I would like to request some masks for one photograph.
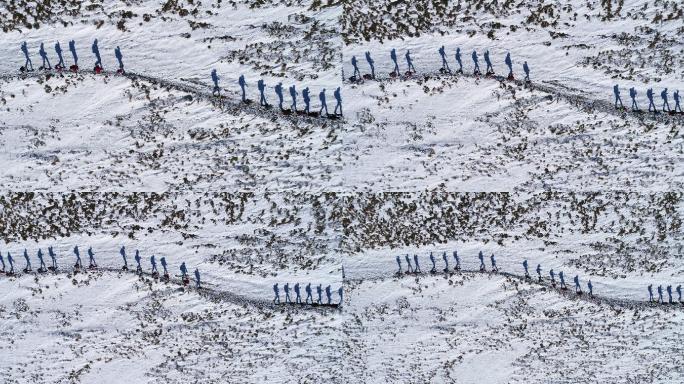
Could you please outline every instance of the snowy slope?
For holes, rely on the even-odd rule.
[[[167,0],[26,2],[10,0],[0,5],[0,181],[0,255],[13,255],[16,270],[24,269],[23,251],[27,249],[34,272],[0,276],[0,373],[6,383],[233,383],[680,383],[683,379],[684,304],[648,303],[648,288],[684,286],[683,115],[638,113],[613,108],[612,85],[619,84],[624,105],[630,107],[628,88],[637,87],[640,108],[647,108],[646,89],[653,88],[660,108],[660,90],[684,90],[684,8],[676,1],[482,0],[427,1]],[[314,112],[320,108],[318,93],[325,88],[330,112],[335,106],[332,90],[341,87],[344,117],[336,119],[285,113],[258,105],[256,81],[264,78],[268,103],[277,104],[274,86],[282,81],[285,108],[290,109],[289,85],[300,91],[309,86]],[[41,64],[37,49],[43,41],[53,66],[57,60],[52,46],[59,40],[68,65],[73,62],[66,43],[76,40],[80,73],[18,72],[24,60],[18,46],[26,40],[35,68]],[[273,285],[277,284],[283,301],[285,284],[327,288],[338,306],[274,305]],[[397,49],[401,71],[405,71],[404,53],[409,49],[418,73],[391,79],[390,49]],[[457,46],[462,52],[465,74],[443,74],[437,49],[444,44],[453,71]],[[484,51],[489,49],[497,76],[473,76],[470,55],[476,49],[484,70]],[[362,73],[369,73],[365,51],[374,57],[377,79],[352,80],[351,56],[357,56]],[[75,274],[73,247],[79,245],[84,263],[92,246],[99,268]],[[37,250],[57,252],[58,272],[38,273]],[[150,277],[150,256],[169,261],[170,282]],[[202,289],[181,285],[180,263],[201,272]],[[131,268],[138,249],[144,275],[121,271],[123,245]],[[92,39],[98,38],[105,72],[93,75]],[[568,291],[551,286],[549,270],[564,271]],[[397,255],[404,270],[416,254],[422,273],[398,274]],[[121,46],[127,75],[116,74],[114,47]],[[516,80],[505,80],[504,55],[511,52]],[[245,75],[249,104],[241,103],[237,78]],[[211,69],[217,69],[221,98],[212,96]],[[532,82],[523,82],[522,62],[530,65]],[[584,295],[575,295],[572,279],[577,275]],[[478,252],[484,253],[487,271],[479,272]],[[528,260],[531,278],[525,279],[522,261]],[[463,270],[454,271],[456,250]],[[492,253],[500,272],[492,272]]]

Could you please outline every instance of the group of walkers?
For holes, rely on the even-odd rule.
[[[403,262],[401,256],[396,256],[396,262],[398,266],[397,274],[417,274],[422,273],[418,255],[414,254],[412,258],[406,253]],[[653,285],[648,285],[649,301],[653,302],[675,304],[672,285],[668,285],[664,290],[662,286],[657,287],[658,298],[654,299],[653,289]],[[551,284],[554,288],[558,286],[562,290],[568,289],[565,280],[565,275],[563,271],[557,273],[551,268],[548,273]],[[441,270],[446,273],[461,271],[461,261],[457,251],[453,251],[453,258],[454,266],[452,271],[449,267],[449,258],[446,252],[443,252],[442,257],[445,267]],[[480,272],[487,272],[487,267],[485,263],[485,256],[481,250],[478,255]],[[583,292],[578,274],[573,279],[576,294],[582,294]],[[494,273],[498,272],[495,255],[491,254],[489,258],[490,262],[490,271]],[[437,273],[436,259],[431,251],[429,258],[431,265],[430,273]],[[529,272],[528,260],[524,260],[522,264],[524,271],[524,278],[528,280],[532,278]],[[542,266],[538,264],[535,270],[537,275],[537,279],[540,283],[544,281]],[[674,290],[678,297],[677,302],[684,305],[684,301],[682,301],[682,288],[680,283]],[[587,292],[589,296],[593,296],[593,285],[590,279],[587,283]],[[664,297],[664,291],[668,296],[667,301]]]
[[[664,88],[660,93],[662,101],[662,112],[673,114],[678,113],[684,113],[680,104],[681,98],[678,89],[673,93],[673,97],[675,104],[673,110],[670,106],[668,99],[668,88]],[[654,100],[654,93],[652,88],[648,88],[646,92],[647,99],[649,100],[648,112],[657,113],[659,112]],[[622,102],[619,85],[615,84],[613,88],[614,96],[614,104],[616,108],[625,108]],[[629,88],[629,95],[632,101],[631,106],[632,111],[636,112],[640,111],[636,98],[638,93],[634,87]]]
[[[402,258],[396,255],[396,262],[398,266],[397,274],[417,274],[422,272],[421,269],[418,255],[414,253],[413,260],[413,264],[410,256],[406,254],[404,260],[406,267],[404,270],[402,263]],[[453,251],[452,255],[454,264],[453,271],[457,272],[461,271],[461,260],[457,251]],[[479,272],[487,272],[487,267],[485,263],[485,256],[481,250],[478,255],[479,267]],[[497,265],[495,255],[491,254],[489,258],[490,264],[490,272],[497,273],[499,272]],[[442,257],[445,267],[441,270],[446,273],[451,272],[449,265],[449,258],[446,252],[443,252]],[[575,291],[578,295],[583,293],[578,274],[573,278],[575,286]],[[429,258],[431,265],[430,273],[437,273],[436,259],[431,251]],[[566,288],[564,271],[559,271],[558,276],[560,285],[560,289],[565,290]],[[549,272],[551,285],[557,287],[556,274],[552,268]],[[528,261],[524,260],[522,264],[523,266],[526,279],[530,279],[528,268]],[[539,263],[536,269],[539,283],[543,281],[541,265]],[[593,285],[590,279],[587,284],[589,296],[593,296]]]
[[[95,58],[94,72],[99,74],[103,70],[103,66],[97,39],[95,39],[91,46],[91,50]],[[25,64],[21,69],[22,72],[35,70],[31,60],[27,42],[21,43],[21,50],[25,57]],[[65,70],[66,66],[60,43],[56,41],[54,48],[58,61],[54,68],[55,70],[60,71]],[[47,51],[45,50],[44,43],[40,43],[39,54],[42,60],[42,65],[38,68],[41,70],[52,70],[53,68],[48,57]],[[68,44],[73,60],[73,64],[68,68],[73,72],[77,72],[79,68],[78,65],[78,58],[75,41],[71,40]],[[118,62],[119,66],[117,73],[124,74],[124,69],[123,58],[120,47],[117,46],[114,50],[115,56]]]
[[[323,290],[321,283],[314,288],[316,288],[317,299],[314,300],[311,283],[309,283],[303,288],[307,296],[302,300],[301,290],[299,282],[294,284],[293,289],[295,296],[293,301],[290,295],[290,287],[289,283],[285,283],[283,287],[285,295],[284,304],[299,304],[303,305],[308,304],[312,305],[341,305],[343,301],[343,287],[338,288],[339,302],[335,304],[332,301],[332,289],[330,284]],[[273,304],[281,304],[279,285],[277,283],[273,285],[274,297]],[[325,291],[327,302],[323,303],[322,292]]]
[[[46,265],[42,249],[38,249],[37,256],[39,263],[39,267],[36,272],[41,273],[45,273],[49,271],[58,272],[57,256],[52,246],[47,249],[50,260],[50,266]],[[15,260],[9,251],[6,257],[7,265],[1,253],[0,256],[0,272],[8,276],[14,276],[16,272],[15,269]],[[79,247],[77,245],[72,249],[75,256],[75,263],[73,266],[74,273],[78,273],[84,270]],[[87,251],[89,261],[87,269],[96,270],[98,267],[92,247],[89,247]],[[27,249],[24,249],[23,256],[25,260],[25,266],[21,272],[28,273],[33,272],[33,268],[29,254]],[[155,278],[161,277],[160,276],[155,255],[153,255],[149,258],[151,266],[150,274]],[[168,272],[168,265],[165,257],[161,257],[159,260],[163,272],[161,279],[167,281],[171,279]],[[136,250],[134,258],[136,262],[136,272],[139,276],[143,274],[142,259],[138,250]],[[181,276],[184,285],[189,285],[189,277],[187,268],[184,261],[180,266]],[[121,270],[129,271],[125,247],[121,246],[120,251],[124,263]],[[197,288],[201,288],[200,271],[196,268],[194,272],[195,280],[195,284]]]
[[[662,304],[675,304],[673,297],[673,292],[672,285],[667,285],[666,289],[667,295],[668,293],[668,298],[667,303],[664,299],[663,294],[663,289],[662,285],[657,286],[658,298],[655,302]],[[683,304],[684,306],[684,301],[682,301],[682,289],[680,283],[675,289],[678,295],[678,303]],[[654,302],[653,287],[651,283],[648,287],[649,299],[650,302]]]
[[[376,79],[375,66],[375,62],[372,57],[370,51],[365,51],[365,58],[370,70],[370,74],[362,74],[359,68],[356,56],[352,56],[351,61],[353,72],[350,81],[358,81],[362,79]],[[441,46],[437,51],[441,59],[441,65],[440,72],[449,74],[453,73],[449,64],[449,59],[445,47]],[[390,50],[390,58],[393,63],[393,69],[390,73],[390,77],[395,77],[400,76],[401,72],[398,60],[396,49]],[[410,76],[417,72],[413,62],[410,50],[407,50],[404,55],[407,70],[404,73],[405,76]],[[483,55],[486,66],[485,76],[492,76],[496,74],[490,56],[488,49]],[[507,80],[514,80],[513,63],[510,53],[507,53],[505,57],[504,62],[508,69]],[[477,51],[472,51],[471,56],[473,64],[473,74],[477,76],[481,75],[481,70],[479,64],[479,57]],[[456,64],[459,68],[454,72],[464,74],[463,62],[460,48],[456,48],[454,56]],[[530,68],[526,61],[521,65],[525,75],[524,81],[530,82]]]
[[[326,99],[326,88],[322,89],[318,94],[320,105],[320,109],[316,112],[311,112],[311,102],[310,91],[308,87],[305,88],[300,92],[304,103],[304,109],[299,109],[297,105],[298,97],[299,93],[294,84],[288,88],[291,100],[290,109],[284,108],[284,89],[281,81],[274,88],[278,101],[278,106],[281,111],[285,113],[305,114],[311,116],[333,117],[342,116],[342,107],[341,88],[337,87],[333,92],[336,103],[332,116],[329,112]],[[259,104],[267,109],[270,105],[265,97],[266,85],[263,79],[257,80],[257,88],[259,92]],[[241,95],[241,99],[243,103],[250,103],[251,101],[247,99],[246,93],[247,83],[243,74],[238,79]],[[213,96],[220,96],[219,77],[215,68],[211,73],[211,77],[213,84]]]

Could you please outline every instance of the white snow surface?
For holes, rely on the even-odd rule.
[[[0,5],[0,149],[0,250],[6,270],[11,253],[17,275],[0,275],[0,377],[9,383],[684,383],[684,308],[674,289],[684,283],[684,140],[681,133],[684,115],[630,112],[629,87],[637,88],[639,107],[647,109],[646,89],[653,88],[657,107],[661,108],[660,90],[684,90],[684,9],[679,2],[622,0],[411,1],[169,0],[27,2],[10,0]],[[325,88],[330,112],[336,107],[332,91],[341,87],[344,115],[338,119],[287,114],[258,106],[257,80],[265,79],[268,103],[277,104],[273,86],[282,81],[285,109],[290,109],[289,85],[300,91],[309,86],[313,112],[320,109],[318,93]],[[284,302],[286,282],[291,286],[331,288],[331,306],[273,304],[275,283]],[[67,66],[72,63],[67,41],[74,39],[79,53],[80,73],[39,71],[38,46],[44,41],[52,66],[58,62],[52,46],[59,40]],[[511,52],[516,80],[472,75],[471,51],[477,50],[484,71],[484,50],[490,52],[497,76],[506,75],[503,57]],[[404,53],[409,49],[418,73],[391,79],[390,49],[396,48],[401,70],[405,71]],[[465,74],[441,74],[438,48],[444,44],[452,71],[456,47],[461,49]],[[369,73],[365,51],[374,57],[377,80],[351,81],[351,57],[356,55],[362,73]],[[673,288],[673,305],[648,302],[648,286]],[[99,268],[75,273],[73,247],[78,246],[85,265],[91,246]],[[170,282],[150,276],[150,256],[169,261]],[[39,248],[49,266],[48,246],[57,253],[58,272],[37,273]],[[139,250],[144,275],[123,271],[120,247],[125,246],[130,269]],[[35,72],[20,74],[22,41],[27,41]],[[92,39],[98,38],[105,74],[93,74]],[[564,272],[568,291],[550,285],[549,270]],[[122,49],[127,76],[117,75],[113,48]],[[398,273],[397,255],[403,271],[416,254],[422,273]],[[241,104],[237,78],[245,75],[250,104]],[[619,84],[625,111],[612,108],[614,84]],[[222,98],[212,97],[211,69],[217,70]],[[188,287],[179,280],[182,261],[192,274]],[[532,83],[522,82],[522,62],[530,64]],[[34,271],[22,272],[26,248]],[[195,288],[194,269],[201,271],[202,289]],[[575,295],[573,277],[579,277],[583,295]],[[479,271],[478,252],[484,252],[486,271]],[[528,260],[531,278],[525,279],[522,261]],[[496,257],[498,273],[491,270],[490,254]],[[454,271],[456,250],[463,270]]]

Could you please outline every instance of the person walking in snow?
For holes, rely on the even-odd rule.
[[[662,287],[660,284],[657,289],[659,298],[658,297],[658,302],[662,304],[663,302],[664,304],[663,297],[663,292]]]
[[[180,266],[181,276],[183,280],[186,280],[188,278],[187,271],[188,273],[187,268],[185,262],[182,262]],[[136,255],[137,257],[137,254]]]
[[[394,68],[392,73],[397,74],[395,75],[399,76],[400,72],[397,60],[396,50],[393,48],[390,53],[391,59],[392,60],[394,64]]]
[[[307,295],[305,301],[306,304],[309,304],[309,299],[311,302],[311,304],[313,304],[313,300],[312,293],[311,283],[308,283],[305,288],[305,291]]]
[[[37,253],[37,256],[39,260],[39,268],[38,272],[40,272],[41,273],[47,271],[46,266],[44,262],[42,250],[40,248]]]
[[[668,298],[669,296],[668,302],[669,304],[673,304],[672,291],[672,286],[670,285],[669,284],[666,288],[667,294],[668,292]]]
[[[414,254],[414,273],[421,273],[421,271],[418,260],[418,255],[416,254]]]
[[[495,257],[493,253],[490,257],[492,267],[492,271],[494,272],[498,272],[498,268],[497,267]]]
[[[318,304],[322,304],[322,286],[323,285],[319,284],[316,289],[317,291],[317,302]]]
[[[306,87],[302,92],[303,99],[305,104],[305,108],[304,111],[307,115],[310,114],[310,92],[308,87]]]
[[[164,275],[163,273],[164,278],[165,277],[168,277],[167,263],[165,257],[161,257],[160,260],[161,265],[162,265]]]
[[[432,252],[430,252],[430,256],[429,257],[432,264],[432,269],[431,267],[430,273],[436,273],[436,266],[435,259]]]
[[[680,99],[679,90],[678,90],[673,93],[673,97],[675,101],[675,106],[674,110],[675,114],[677,112],[681,113],[683,112],[681,107],[680,104]]]
[[[8,251],[7,258],[8,262],[10,266],[10,269],[8,273],[10,275],[14,274],[14,267],[13,263],[14,261],[10,253]]]
[[[618,102],[619,104],[619,108],[624,108],[620,95],[619,87],[616,83],[613,88],[615,100],[614,106],[616,107],[614,108],[618,108]]]
[[[21,50],[24,54],[26,60],[24,68],[28,71],[33,71],[34,69],[28,51],[27,43],[23,42],[21,45]]]
[[[55,67],[57,70],[61,70],[65,68],[65,64],[63,60],[62,51],[61,47],[59,43],[60,42],[56,42],[55,46],[55,51],[58,57],[59,61],[56,65]]]
[[[327,297],[327,303],[329,306],[332,302],[331,295],[331,286],[329,285],[325,288],[325,292]]]
[[[89,268],[93,268],[97,267],[97,265],[95,261],[94,254],[92,250],[92,247],[89,247],[88,251],[89,259]]]
[[[489,52],[487,49],[484,54],[484,58],[486,65],[486,71],[487,75],[494,74],[494,70],[489,56]]]
[[[153,254],[150,258],[151,266],[151,272],[153,275],[158,273],[155,256]]]
[[[374,61],[372,59],[369,51],[366,51],[365,54],[366,61],[367,61],[370,67],[371,71],[371,78],[374,79],[375,79]]]
[[[486,269],[484,261],[484,257],[482,251],[480,251],[478,255],[478,258],[480,262],[480,266],[479,268],[481,272],[485,271]]]
[[[128,270],[127,260],[125,250],[125,246],[122,246],[120,249],[120,255],[121,255],[124,262],[124,264],[122,268],[124,270]]]
[[[80,253],[78,247],[79,246],[75,246],[73,251],[76,256],[76,262],[74,268],[79,269],[83,268],[82,267],[82,262],[80,257]]]
[[[284,286],[285,296],[286,294],[285,299],[287,304],[291,303],[290,294],[289,294],[290,292],[289,283],[286,283]]]
[[[216,69],[212,69],[211,73],[211,77],[213,84],[213,88],[212,95],[215,96],[219,96],[220,94],[220,88],[218,84],[219,80]]]
[[[564,274],[563,271],[560,271],[559,273],[560,285],[561,289],[566,290],[564,289],[568,289],[567,288],[565,284],[564,278]]]
[[[283,93],[282,84],[280,81],[274,88],[276,94],[278,98],[279,102],[278,104],[281,111],[283,111],[284,110],[283,105]]]
[[[118,62],[119,66],[118,72],[122,74],[125,72],[124,67],[124,65],[122,61],[122,55],[121,50],[119,46],[118,45],[115,49],[115,56]]]
[[[505,64],[508,66],[509,70],[508,79],[513,79],[512,60],[511,61],[510,53],[507,53],[505,59]]]
[[[409,73],[415,73],[416,71],[416,70],[413,64],[412,59],[410,55],[410,50],[406,50],[408,51],[405,54],[405,58],[407,62],[408,70]]]
[[[536,271],[538,275],[538,281],[540,282],[542,281],[542,277],[541,272],[542,271],[541,266],[539,263],[536,269]]]
[[[238,81],[239,85],[241,89],[241,98],[243,103],[247,102],[246,97],[246,83],[244,75],[240,75]]]
[[[99,40],[95,39],[92,45],[92,51],[96,58],[96,62],[95,67],[98,68],[96,67],[102,68],[101,58],[100,55],[98,45],[98,41]]]
[[[401,260],[399,256],[396,256],[396,261],[398,265],[398,274],[402,274],[403,271],[402,270]]]
[[[580,284],[578,275],[577,274],[574,278],[575,288],[577,294],[583,293],[582,292]]]
[[[666,87],[661,93],[661,97],[663,101],[663,108],[662,106],[663,112],[670,112],[670,108],[668,100],[668,94],[667,96],[668,90]]]
[[[458,72],[462,74],[463,72],[463,68],[461,55],[460,48],[457,48],[456,50],[455,57],[457,64],[458,62],[459,68]]]
[[[196,281],[196,288],[201,288],[201,286],[200,273],[198,269],[195,269],[194,273]]]
[[[460,259],[458,255],[457,251],[453,251],[453,256],[455,260],[455,269],[456,271],[460,271],[461,267],[460,263]]]
[[[295,303],[299,304],[303,303],[301,302],[300,289],[300,285],[299,283],[295,283],[294,287],[295,295],[296,293]]]
[[[4,259],[1,253],[0,254],[0,272],[5,273],[6,271],[5,267],[6,268],[5,264]]]
[[[639,110],[638,105],[636,101],[637,92],[635,88],[633,87],[632,86],[629,90],[630,97],[632,101],[632,105],[631,107],[632,111],[637,111]]]
[[[649,302],[652,302],[653,300],[653,295],[652,284],[649,284],[648,288],[649,298]]]
[[[523,64],[523,70],[525,74],[525,79],[523,79],[527,82],[530,82],[530,70],[528,65],[526,61]]]
[[[72,68],[78,68],[78,57],[76,51],[75,45],[75,41],[73,40],[72,39],[69,43],[69,48],[73,58],[74,62],[74,67]]]
[[[342,110],[342,104],[341,91],[340,87],[337,87],[334,92],[334,97],[336,101],[336,105],[334,110],[334,114],[338,116],[338,107],[339,109],[339,114],[341,117],[343,113]]]
[[[478,58],[476,51],[473,51],[471,55],[472,59],[474,63],[474,75],[479,75],[480,73],[479,63]]]
[[[445,264],[444,272],[449,272],[449,268],[448,261],[447,253],[445,252],[444,251],[442,257]]]
[[[141,262],[141,258],[139,254],[139,250],[136,249],[136,250],[134,258],[136,262],[137,266],[136,267],[136,272],[139,274],[143,273],[142,272]],[[185,270],[185,266],[184,262],[181,266],[181,272],[184,268]],[[186,277],[187,273],[187,269],[186,269],[186,273],[181,276]]]
[[[265,84],[262,78],[257,82],[257,86],[260,93],[260,105],[266,107],[268,106],[268,104],[265,97]]]
[[[678,295],[678,300],[681,304],[682,300],[682,295],[681,284],[676,287],[676,291]],[[4,269],[4,263],[3,265],[3,271]]]
[[[648,110],[650,112],[657,113],[657,108],[654,103],[653,96],[653,92],[652,88],[649,88],[647,91],[647,97],[649,101],[649,105]]]
[[[528,269],[528,263],[526,259],[525,259],[522,264],[524,268],[525,274],[526,275],[524,275],[526,279],[529,279],[530,277]]]
[[[589,280],[587,286],[588,284],[589,295],[593,297],[593,286],[591,280]]]
[[[361,73],[358,67],[358,63],[356,57],[354,56],[352,56],[351,61],[351,63],[354,69],[353,75],[354,79],[360,79],[361,77]]]
[[[273,285],[274,297],[273,303],[276,304],[280,304],[279,289],[278,284],[276,283]]]
[[[405,260],[407,264],[407,272],[405,273],[411,273],[413,272],[411,263],[409,254],[406,254],[405,256]]]
[[[554,288],[556,285],[555,278],[555,274],[553,269],[551,269],[550,272],[549,272],[552,285]]]
[[[26,262],[26,266],[24,270],[25,273],[32,271],[32,268],[29,256],[28,255],[27,250],[25,249],[23,254]]]
[[[319,113],[320,116],[327,116],[330,114],[329,113],[326,101],[326,97],[325,92],[326,92],[325,87],[319,94],[319,100],[321,104],[321,107]],[[323,115],[323,110],[325,110],[325,115]]]
[[[42,61],[42,66],[41,68],[45,70],[50,70],[52,69],[51,65],[47,56],[47,53],[44,48],[44,43],[41,43],[40,45],[39,52],[40,57],[41,55]]]
[[[449,67],[445,51],[445,47],[441,46],[438,50],[438,52],[440,55],[442,62],[442,71],[447,71],[445,72],[451,73],[450,67]]]
[[[54,271],[57,270],[56,256],[51,245],[48,248],[48,253],[51,259],[52,265],[50,269]]]

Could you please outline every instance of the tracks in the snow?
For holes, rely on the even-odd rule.
[[[239,98],[231,97],[227,91],[219,96],[214,95],[211,88],[198,82],[182,78],[178,81],[135,72],[126,72],[122,74],[111,71],[103,71],[98,74],[87,71],[72,72],[68,71],[39,71],[12,73],[0,73],[0,80],[8,81],[32,78],[49,78],[55,76],[92,76],[96,77],[107,76],[116,76],[125,77],[133,81],[138,81],[152,84],[167,89],[171,89],[192,95],[195,99],[208,101],[225,112],[236,115],[242,113],[254,115],[274,121],[288,121],[295,124],[300,123],[316,124],[320,125],[337,124],[344,121],[341,117],[331,115],[326,117],[315,114],[292,113],[288,110],[282,112],[275,106],[264,107],[250,100],[245,103]]]
[[[377,76],[373,79],[363,79],[356,81],[344,79],[345,84],[362,84],[366,82],[378,82],[383,83],[401,81],[427,81],[431,79],[460,78],[483,79],[495,80],[501,83],[508,83],[545,93],[553,99],[563,99],[573,106],[584,112],[591,113],[599,112],[614,115],[624,119],[629,117],[645,121],[655,121],[663,123],[678,121],[684,122],[684,114],[678,114],[637,112],[626,109],[617,109],[611,102],[604,100],[596,100],[582,95],[580,90],[570,88],[556,81],[527,82],[520,80],[510,80],[503,76],[497,75],[484,76],[467,73],[451,73],[439,71],[423,73],[415,73],[408,76],[393,77],[389,76]]]
[[[223,302],[255,308],[262,310],[276,310],[280,309],[295,310],[333,310],[337,306],[321,305],[316,306],[308,305],[276,305],[270,300],[260,299],[244,296],[228,291],[220,290],[217,285],[203,282],[201,288],[196,288],[192,280],[188,286],[184,285],[180,276],[170,276],[168,280],[153,276],[150,272],[144,272],[139,274],[134,270],[128,270],[106,267],[98,267],[94,269],[85,268],[75,273],[75,269],[65,269],[59,268],[55,271],[48,271],[40,273],[35,270],[31,272],[18,272],[10,276],[4,274],[0,274],[0,279],[17,279],[22,277],[31,276],[38,279],[42,276],[60,275],[67,276],[74,278],[79,275],[97,274],[101,276],[105,274],[110,275],[117,275],[124,274],[137,275],[142,282],[149,285],[156,284],[163,284],[175,286],[180,290],[184,290],[196,292],[200,296],[212,301],[219,302]],[[169,289],[168,293],[174,292]]]
[[[559,284],[554,284],[548,279],[540,279],[532,277],[528,278],[523,275],[502,271],[482,271],[478,269],[461,269],[457,271],[456,270],[429,272],[412,272],[396,273],[392,275],[381,274],[365,277],[347,278],[346,281],[358,283],[373,281],[384,281],[388,279],[405,279],[431,276],[438,277],[447,277],[460,274],[471,276],[477,276],[481,275],[492,276],[502,276],[509,279],[539,286],[545,290],[551,290],[568,299],[573,300],[582,300],[593,303],[629,309],[646,308],[646,307],[667,309],[684,310],[684,303],[664,304],[653,302],[625,299],[613,298],[595,294],[590,296],[586,291],[581,294],[576,294],[572,286],[568,286],[568,289],[560,289]]]

